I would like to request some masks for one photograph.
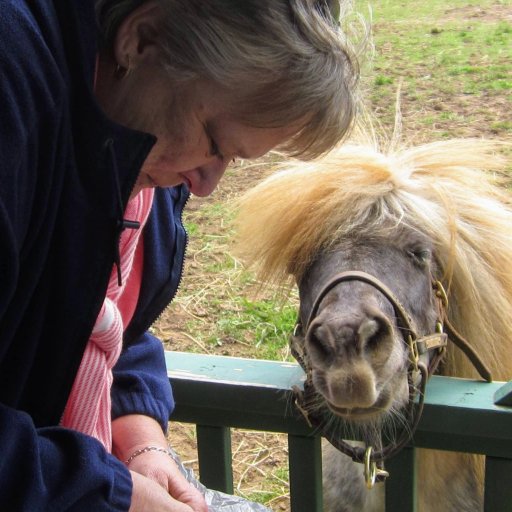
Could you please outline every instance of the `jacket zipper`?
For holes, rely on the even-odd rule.
[[[183,222],[183,213],[188,202],[190,198],[190,194],[189,192],[185,199],[182,207],[179,213],[179,226],[183,229],[184,237],[184,242],[183,255],[181,259],[181,263],[175,290],[171,297],[167,300],[166,300],[164,305],[160,308],[155,308],[160,310],[156,315],[153,320],[144,330],[144,332],[152,326],[156,322],[160,319],[165,310],[171,303],[177,295],[181,285],[183,278],[185,266],[186,257],[189,243],[189,236]],[[148,309],[148,310],[152,308],[152,303]]]
[[[154,298],[151,301],[139,317],[140,319],[134,327],[136,328],[133,333],[130,333],[129,343],[136,340],[146,332],[155,322],[159,320],[167,307],[177,295],[183,278],[185,264],[186,254],[189,242],[188,233],[183,223],[183,213],[190,197],[190,194],[187,190],[187,194],[179,211],[179,216],[177,220],[178,225],[183,231],[184,238],[183,243],[184,243],[179,272],[177,278],[175,285],[171,275],[162,291]],[[174,285],[175,287],[174,292],[169,295],[168,292]]]
[[[186,257],[188,248],[189,240],[189,236],[187,231],[183,224],[182,219],[183,210],[188,202],[190,196],[188,196],[184,203],[182,211],[180,213],[179,221],[181,226],[182,226],[185,237],[184,241],[183,258],[182,256],[181,266],[175,291],[170,298],[157,314],[153,321],[149,324],[145,330],[149,329],[155,323],[160,320],[166,308],[170,305],[177,295],[181,285],[183,278],[185,266]]]

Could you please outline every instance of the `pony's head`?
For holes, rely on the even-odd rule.
[[[432,280],[441,280],[448,294],[448,319],[470,342],[496,379],[509,379],[512,374],[512,358],[506,346],[512,335],[512,211],[510,194],[499,182],[505,162],[499,155],[499,143],[479,140],[450,140],[384,154],[373,147],[344,145],[316,162],[294,164],[265,180],[242,197],[238,219],[239,247],[245,258],[257,266],[261,280],[281,283],[291,275],[299,286],[301,324],[305,327],[304,343],[318,397],[316,406],[355,420],[378,421],[400,410],[409,399],[407,375],[409,355],[395,306],[379,289],[355,279],[337,284],[315,305],[315,299],[332,277],[342,271],[355,270],[370,273],[391,290],[413,321],[420,336],[436,330],[438,311]],[[470,377],[475,375],[472,365],[455,349],[449,346],[442,365],[444,374]]]

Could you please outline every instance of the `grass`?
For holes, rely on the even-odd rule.
[[[372,6],[373,32],[375,55],[365,72],[365,89],[371,105],[378,111],[380,119],[385,125],[391,125],[394,118],[393,106],[398,83],[402,82],[402,102],[404,107],[414,103],[414,109],[402,109],[413,132],[438,124],[444,124],[435,108],[441,103],[454,110],[463,111],[468,102],[466,96],[474,96],[474,102],[484,101],[508,94],[507,105],[511,108],[512,73],[510,63],[512,59],[512,23],[501,18],[499,9],[510,7],[511,1],[428,1],[410,0],[406,2],[390,1],[374,2]],[[462,119],[457,123],[452,123],[451,130],[452,135],[466,135],[468,119]],[[356,6],[363,14],[367,9],[367,2],[357,1]],[[498,133],[509,131],[498,126]],[[440,129],[438,137],[445,136]],[[430,133],[424,138],[433,138]]]
[[[293,331],[297,316],[297,309],[295,304],[285,304],[276,308],[276,302],[270,298],[254,301],[248,300],[244,298],[239,298],[242,305],[242,320],[239,325],[244,331],[249,330],[254,334],[255,347],[258,351],[258,356],[264,359],[279,360],[291,359],[288,349],[288,341],[289,333]],[[224,325],[228,328],[229,322]]]
[[[287,459],[283,434],[278,435],[266,433],[260,433],[249,431],[238,431],[235,436],[234,443],[235,448],[234,453],[238,455],[236,464],[234,464],[235,486],[237,493],[249,500],[266,504],[271,507],[281,504],[283,500],[288,498],[288,484],[289,474],[287,466],[283,464]],[[265,485],[261,486],[260,481],[261,477],[265,478]]]

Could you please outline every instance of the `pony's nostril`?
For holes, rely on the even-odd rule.
[[[379,331],[379,325],[377,321],[373,319],[365,319],[359,327],[358,332],[358,336],[364,346],[376,338]]]
[[[332,358],[335,347],[334,341],[335,343],[334,337],[329,326],[323,323],[316,323],[311,326],[306,335],[306,343],[309,355],[314,360],[321,362],[327,362]]]
[[[361,346],[371,349],[377,347],[382,342],[390,337],[392,333],[392,327],[385,317],[378,315],[368,318],[361,322],[358,330],[358,334]]]

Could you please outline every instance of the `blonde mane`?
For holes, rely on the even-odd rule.
[[[443,275],[439,276],[449,291],[449,317],[452,322],[479,352],[492,371],[495,379],[504,380],[512,378],[512,351],[507,348],[512,341],[512,207],[511,196],[501,182],[506,163],[499,155],[500,143],[480,140],[451,140],[432,143],[409,149],[391,151],[385,154],[372,147],[349,145],[339,147],[318,161],[294,164],[272,176],[245,194],[240,201],[237,221],[239,250],[246,261],[255,265],[262,281],[283,283],[291,276],[299,278],[319,252],[327,250],[343,238],[367,235],[385,237],[391,226],[405,224],[421,231],[432,240]],[[455,352],[449,352],[447,362],[446,374],[469,377],[476,375],[465,359]]]

